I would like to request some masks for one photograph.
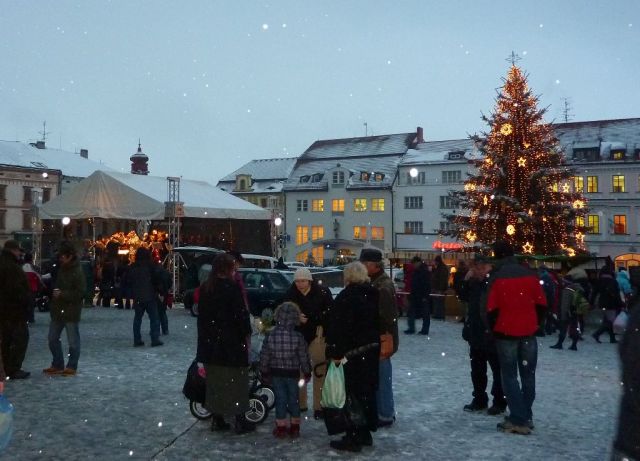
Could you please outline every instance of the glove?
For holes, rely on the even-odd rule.
[[[311,379],[312,376],[311,373],[305,373],[304,376],[305,383],[309,383]]]

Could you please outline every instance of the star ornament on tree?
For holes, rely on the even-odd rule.
[[[577,241],[581,243],[584,241],[585,235],[583,233],[579,232],[575,235]]]
[[[578,199],[573,202],[573,208],[578,209],[584,208],[585,204],[584,201]]]
[[[506,227],[506,231],[508,235],[513,235],[515,232],[515,226],[510,224]]]
[[[523,252],[528,254],[532,254],[533,252],[534,247],[533,246],[530,242],[527,241],[522,247],[523,248]]]
[[[506,123],[502,125],[500,129],[500,133],[505,136],[509,136],[513,132],[513,128],[511,124],[510,123]]]
[[[519,157],[517,160],[518,166],[521,167],[525,167],[526,161],[527,160],[523,157]]]
[[[562,186],[562,189],[564,193],[569,193],[570,191],[570,185],[568,183],[564,183]]]

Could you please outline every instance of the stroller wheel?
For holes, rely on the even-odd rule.
[[[250,422],[257,424],[263,422],[266,418],[268,414],[268,410],[266,406],[261,399],[253,397],[249,398],[249,410],[245,414],[245,419]]]
[[[200,420],[206,420],[211,418],[212,414],[205,408],[203,404],[192,400],[189,405],[190,413],[196,418]]]
[[[273,409],[275,405],[275,394],[271,388],[263,385],[259,385],[255,390],[254,395],[264,402],[269,410]]]

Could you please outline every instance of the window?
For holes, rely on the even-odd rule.
[[[32,188],[28,186],[23,186],[23,202],[27,203],[31,203],[32,201]]]
[[[440,209],[449,209],[456,208],[457,204],[455,198],[450,196],[440,196]]]
[[[600,232],[600,225],[599,216],[597,215],[588,215],[587,218],[587,228],[588,228],[587,232],[591,234],[599,234]]]
[[[246,188],[246,181],[245,179],[241,179],[239,182],[239,190],[245,190]]]
[[[343,171],[334,171],[332,174],[332,184],[337,185],[339,185],[344,184],[345,180],[345,176]]]
[[[578,160],[595,161],[600,159],[600,147],[593,147],[591,148],[573,148],[573,159]]]
[[[440,232],[444,233],[452,231],[454,226],[453,223],[452,223],[448,221],[441,221],[440,224],[439,229],[440,227]]]
[[[42,199],[42,203],[46,203],[46,202],[50,201],[51,197],[51,189],[47,188],[43,188]]]
[[[23,215],[22,229],[25,230],[32,230],[32,216],[30,211],[23,210]]]
[[[375,212],[383,212],[385,208],[385,199],[383,198],[373,198],[375,199],[371,199],[371,210]]]
[[[385,177],[384,173],[382,173],[376,172],[374,176],[376,182],[380,182],[383,181],[384,177]]]
[[[344,213],[344,199],[332,199],[332,212],[335,213]]]
[[[321,265],[324,263],[324,247],[322,246],[318,246],[313,248],[311,252],[313,259],[317,263]]]
[[[598,177],[596,176],[587,176],[587,193],[597,193],[598,191]]]
[[[627,232],[627,228],[626,223],[627,225],[626,215],[614,215],[614,226],[613,233],[616,234],[626,234]]]
[[[316,199],[312,200],[312,211],[315,212],[323,212],[324,210],[324,200],[322,199]]]
[[[623,175],[613,175],[612,179],[613,189],[612,187],[612,192],[617,193],[621,193],[625,192],[625,176]]]
[[[262,208],[266,208],[268,203],[268,199],[266,198],[260,198],[260,205]]]
[[[308,231],[309,230],[308,226],[300,226],[300,225],[296,227],[296,245],[301,245],[307,242],[308,242],[309,238]]]
[[[448,153],[448,159],[451,160],[455,160],[462,159],[464,155],[464,151],[452,151]]]
[[[617,149],[615,150],[611,150],[611,158],[614,160],[624,160],[626,156],[625,157],[626,151],[623,149]]]
[[[404,205],[405,209],[422,209],[423,207],[423,197],[421,196],[408,196],[404,198]]]
[[[300,177],[300,183],[308,183],[310,179],[310,176],[308,175],[304,175]]]
[[[361,172],[360,176],[360,180],[364,182],[368,182],[370,177],[370,173],[366,172]]]
[[[296,257],[296,261],[305,262],[306,262],[308,254],[306,250],[297,253],[295,259]]]
[[[0,185],[0,201],[5,201],[6,199],[6,190],[7,186],[5,185]]]
[[[455,171],[442,171],[442,183],[444,184],[448,184],[459,183],[461,180],[461,173],[460,169]]]
[[[384,227],[380,227],[374,226],[375,227],[371,227],[371,239],[374,240],[384,240]]]
[[[323,174],[319,173],[314,173],[311,178],[311,182],[316,183],[321,181],[323,177]]]
[[[0,210],[0,229],[5,229],[6,227],[6,210]]]
[[[296,201],[296,211],[299,212],[307,212],[308,210],[308,200],[304,199],[300,199]]]
[[[366,226],[354,226],[353,229],[353,238],[356,239],[366,239],[367,231],[366,233],[367,229]]]
[[[416,177],[412,177],[410,173],[408,171],[406,174],[406,183],[412,185],[425,184],[425,172],[418,172],[418,174]]]
[[[353,207],[354,211],[358,212],[362,212],[366,211],[367,207],[367,200],[363,198],[358,198],[354,199]]]
[[[312,226],[311,228],[312,234],[311,239],[314,240],[320,239],[324,238],[324,227],[322,226]]]
[[[579,176],[573,178],[574,186],[574,192],[580,192],[580,193],[584,192],[584,178]]]
[[[406,221],[404,224],[405,229],[405,233],[414,234],[422,234],[423,232],[423,223],[420,221]]]
[[[585,221],[583,216],[579,216],[577,217],[576,218],[576,227],[584,227],[585,225]]]

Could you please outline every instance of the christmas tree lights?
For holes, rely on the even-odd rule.
[[[476,170],[465,182],[463,190],[450,192],[462,208],[462,213],[444,215],[454,225],[449,234],[471,245],[477,242],[490,244],[497,240],[509,241],[518,253],[551,255],[560,254],[571,256],[584,251],[584,217],[587,211],[587,203],[581,191],[575,190],[573,178],[575,172],[566,165],[557,139],[550,124],[543,122],[545,110],[537,108],[538,97],[532,95],[527,83],[527,78],[513,61],[496,101],[494,111],[490,117],[483,117],[490,127],[489,132],[472,138],[483,154],[483,159],[474,161]]]

